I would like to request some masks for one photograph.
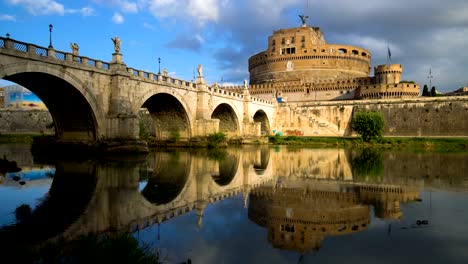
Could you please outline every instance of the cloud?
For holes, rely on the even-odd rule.
[[[135,2],[123,1],[120,3],[122,12],[129,13],[138,13],[138,8],[136,3]]]
[[[80,9],[66,9],[65,13],[76,14],[81,14],[81,15],[86,17],[87,16],[91,16],[95,15],[95,10],[93,8],[89,7],[84,7]]]
[[[229,1],[205,0],[142,0],[139,2],[143,9],[147,9],[155,17],[160,19],[163,18],[176,18],[183,19],[192,23],[196,23],[198,26],[202,26],[209,22],[217,22],[219,19],[220,11],[223,5]]]
[[[33,15],[54,15],[52,14],[64,15],[65,13],[65,9],[63,5],[55,1],[51,0],[7,0],[7,2],[13,5],[19,5],[26,9],[28,13],[32,14]]]
[[[116,24],[123,24],[124,22],[124,18],[120,13],[116,12],[112,17],[112,22]]]
[[[165,45],[169,48],[187,50],[195,51],[199,51],[203,44],[205,40],[204,39],[201,35],[197,34],[192,35],[190,34],[178,34],[175,39]]]
[[[146,29],[154,30],[154,26],[152,24],[145,22],[143,23],[143,27],[148,28]]]
[[[16,17],[12,15],[4,14],[0,14],[0,20],[3,21],[9,21],[14,22],[16,21]]]

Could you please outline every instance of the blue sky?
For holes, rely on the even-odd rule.
[[[308,24],[321,27],[327,42],[362,46],[372,52],[372,66],[386,63],[387,47],[391,49],[393,63],[402,63],[404,70],[403,79],[415,81],[423,85],[429,82],[427,76],[430,68],[434,77],[431,82],[441,91],[451,91],[468,84],[468,54],[466,50],[468,39],[468,0],[372,0],[307,0],[130,0],[0,0],[0,35],[10,34],[11,38],[48,47],[49,41],[49,24],[53,24],[52,38],[54,49],[70,52],[70,43],[75,42],[80,45],[79,55],[110,62],[113,50],[112,37],[117,36],[122,40],[121,52],[125,63],[130,67],[158,73],[158,57],[161,58],[161,69],[166,68],[170,75],[186,80],[192,80],[198,64],[202,64],[206,81],[210,83],[221,82],[241,84],[243,80],[249,78],[247,61],[250,56],[266,49],[268,36],[276,29],[300,26],[299,14],[309,14]],[[6,81],[0,81],[1,86]]]

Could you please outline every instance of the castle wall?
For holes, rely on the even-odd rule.
[[[446,137],[468,136],[468,96],[462,97],[420,98],[404,99],[372,100],[332,102],[284,103],[278,108],[276,122],[272,128],[284,135],[319,136],[349,136],[354,135],[350,127],[353,114],[360,110],[373,111],[379,111],[384,115],[385,123],[384,136],[435,137]]]

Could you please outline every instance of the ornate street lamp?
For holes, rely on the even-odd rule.
[[[51,23],[49,26],[50,38],[50,40],[48,48],[53,49],[52,40],[52,32],[53,26]]]
[[[158,57],[158,74],[161,74],[160,68],[161,58]]]

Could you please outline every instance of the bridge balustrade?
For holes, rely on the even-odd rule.
[[[10,38],[6,38],[0,37],[0,48],[13,49],[17,51],[22,52],[33,54],[42,57],[51,57],[58,60],[63,61],[71,61],[82,64],[92,67],[107,70],[109,70],[109,63],[98,60],[87,58],[88,57],[77,56],[70,53],[57,50],[51,50],[54,52],[50,52],[50,49],[32,44],[19,41]]]

